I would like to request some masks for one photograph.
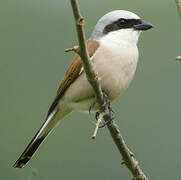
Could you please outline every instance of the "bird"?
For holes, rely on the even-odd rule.
[[[90,37],[86,42],[89,55],[95,71],[98,73],[99,81],[103,90],[111,102],[117,98],[127,89],[133,78],[135,73],[139,54],[137,45],[139,37],[142,31],[145,31],[152,28],[152,24],[141,19],[139,16],[132,12],[125,10],[114,10],[109,12],[99,19]],[[45,121],[25,149],[13,166],[15,168],[23,168],[31,158],[42,142],[57,124],[59,122],[67,115],[74,111],[85,111],[87,113],[92,103],[95,103],[92,111],[97,111],[98,107],[92,86],[89,83],[86,77],[81,59],[79,55],[75,53],[72,63],[69,67],[64,76],[57,91],[55,98],[48,111]]]

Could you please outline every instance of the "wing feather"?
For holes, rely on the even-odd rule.
[[[79,55],[77,54],[76,54],[73,60],[71,65],[69,67],[57,91],[56,97],[55,98],[52,104],[49,109],[47,116],[48,117],[54,109],[57,106],[60,99],[67,89],[75,80],[80,74],[79,74],[83,65],[82,66],[82,61]],[[98,48],[100,43],[94,40],[89,40],[85,43],[87,43],[87,47],[88,51],[90,57],[92,57],[95,52]]]

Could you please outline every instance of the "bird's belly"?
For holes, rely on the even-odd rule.
[[[104,54],[103,61],[101,58],[97,57],[97,61],[95,63],[95,68],[98,73],[102,89],[106,92],[109,97],[111,101],[118,97],[120,94],[124,92],[129,85],[133,77],[136,70],[137,60],[138,59],[137,48],[132,50],[132,54],[128,53],[126,52],[128,51],[124,51],[124,55],[122,51],[116,52],[115,51],[114,55],[108,51]]]
[[[104,90],[110,99],[111,101],[118,97],[118,96],[126,90],[130,83],[133,78],[135,72],[136,66],[136,64],[131,64],[127,63],[129,64],[125,64],[125,66],[112,65],[108,67],[107,66],[107,71],[105,72],[98,71],[98,74],[100,81],[102,89]]]

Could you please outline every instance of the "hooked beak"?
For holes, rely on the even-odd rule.
[[[144,21],[143,20],[141,24],[138,24],[133,26],[134,30],[140,30],[144,31],[152,28],[153,26],[151,23]]]

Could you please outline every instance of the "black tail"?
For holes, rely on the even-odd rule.
[[[36,134],[26,148],[19,158],[15,163],[13,166],[15,168],[21,168],[26,165],[26,164],[31,158],[35,152],[42,142],[47,136],[59,121],[64,118],[64,116],[70,112],[71,111],[63,110],[57,112],[57,111],[52,112],[44,123]]]
[[[28,145],[17,161],[15,163],[13,166],[15,168],[22,168],[23,166],[27,164],[27,163],[31,158],[37,149],[45,138],[47,136],[43,136],[40,138],[36,139],[37,134]]]

